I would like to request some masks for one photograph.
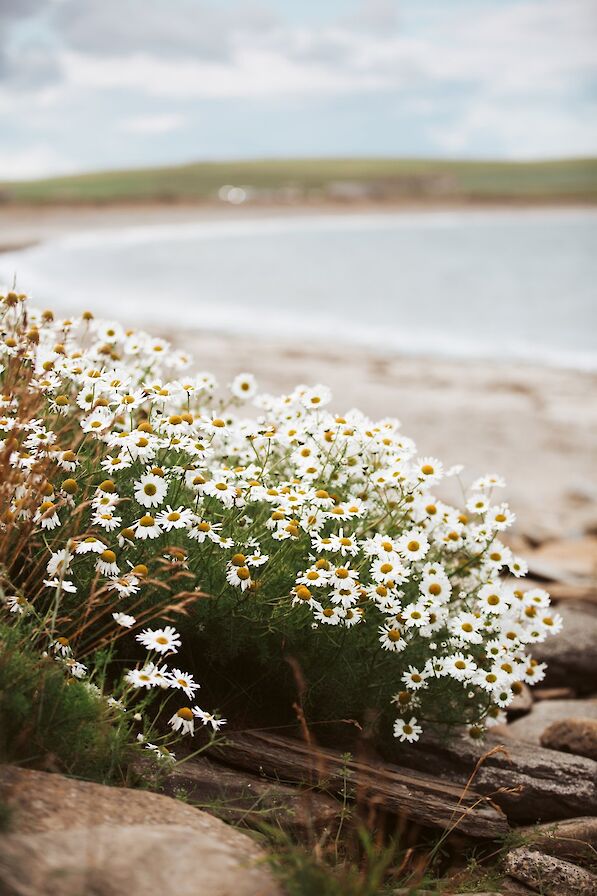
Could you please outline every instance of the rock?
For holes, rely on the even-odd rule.
[[[508,530],[501,534],[500,540],[516,554],[525,555],[529,554],[532,550],[535,544],[525,533],[515,532]]]
[[[54,774],[5,766],[0,768],[0,797],[12,808],[11,833],[0,841],[0,892],[16,896],[80,896],[84,893],[96,896],[139,896],[158,891],[161,896],[195,896],[200,889],[202,896],[279,896],[280,890],[264,864],[264,854],[249,837],[210,815],[180,801],[157,794],[78,781]]]
[[[597,877],[588,871],[561,859],[534,851],[525,847],[521,847],[508,853],[505,860],[504,869],[514,879],[522,882],[546,896],[597,896]]]
[[[586,719],[597,720],[597,699],[577,700],[546,700],[535,703],[531,712],[525,716],[503,726],[499,726],[499,734],[511,738],[529,743],[540,744],[542,735],[546,728],[552,724],[566,719],[579,717]],[[498,731],[497,726],[493,731]]]
[[[417,896],[437,896],[437,891],[423,890],[418,889],[415,891],[410,887],[401,887],[396,890],[392,891],[391,896],[415,896],[415,892]],[[492,896],[499,896],[499,894],[492,894]]]
[[[557,607],[564,620],[563,630],[555,636],[549,637],[545,642],[533,645],[532,655],[538,660],[547,662],[548,666],[545,682],[546,686],[572,686],[580,693],[587,693],[594,689],[597,678],[597,606],[590,603],[571,603]]]
[[[182,790],[194,804],[210,804],[210,812],[226,821],[233,822],[242,821],[243,825],[258,827],[266,822],[298,835],[310,832],[334,834],[342,818],[342,805],[338,800],[312,789],[303,790],[230,768],[207,759],[200,757],[183,763],[162,780],[162,787],[166,793],[172,794]]]
[[[259,867],[244,849],[241,854],[214,830],[209,833],[181,825],[122,825],[110,824],[32,834],[8,835],[0,845],[0,889],[11,896],[81,896],[86,893],[95,896],[141,896],[151,892],[173,896],[195,896],[199,892],[204,896],[273,896],[279,892],[266,870]]]
[[[528,847],[563,859],[578,864],[594,868],[597,855],[597,817],[588,816],[521,829],[516,832],[524,837]]]
[[[500,885],[501,889],[501,896],[537,896],[536,891],[530,889],[518,881],[517,881],[512,878],[508,877],[503,879]]]
[[[597,720],[582,718],[566,718],[551,724],[542,734],[540,740],[541,745],[548,748],[567,752],[597,760]]]
[[[548,582],[547,589],[555,602],[565,601],[566,602],[586,602],[597,603],[597,587],[593,585],[569,584],[571,583]]]
[[[567,603],[582,602],[597,603],[597,584],[587,580],[576,580],[569,582],[554,581],[548,576],[540,577],[537,570],[535,576],[528,576],[521,580],[521,586],[526,590],[537,588],[547,590],[555,603],[563,602]]]
[[[510,718],[528,714],[531,710],[533,706],[533,695],[531,689],[527,685],[523,685],[521,693],[515,696],[507,709],[507,713]]]
[[[571,688],[567,687],[553,688],[542,688],[534,687],[532,693],[532,695],[535,702],[546,700],[563,700],[574,699],[576,695],[575,691]]]
[[[581,579],[597,579],[597,537],[590,535],[582,538],[574,539],[553,540],[543,544],[534,551],[526,553],[525,558],[529,564],[529,571],[533,574],[556,581],[564,582]]]
[[[432,769],[439,778],[465,787],[474,772],[473,785],[477,792],[488,796],[504,810],[510,822],[527,823],[545,822],[591,814],[597,805],[597,764],[592,760],[541,747],[537,744],[500,736],[494,727],[482,743],[463,737],[457,737],[447,740],[428,730],[417,744],[401,744],[395,749],[401,765],[416,769]],[[519,721],[525,721],[533,716],[534,712]],[[539,706],[550,705],[547,701]]]

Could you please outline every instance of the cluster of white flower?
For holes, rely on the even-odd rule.
[[[4,299],[0,343],[4,395],[0,405],[0,437],[10,448],[10,467],[23,476],[10,498],[9,519],[16,529],[29,522],[40,550],[51,542],[45,587],[79,595],[91,580],[98,581],[113,603],[140,599],[151,578],[164,576],[163,567],[185,570],[209,594],[238,593],[238,600],[275,600],[317,629],[328,626],[377,632],[376,649],[394,655],[398,739],[416,741],[422,729],[417,721],[432,717],[424,697],[451,694],[464,707],[458,721],[480,727],[495,722],[523,683],[540,681],[545,672],[529,655],[530,646],[560,629],[562,619],[550,611],[547,593],[518,586],[526,566],[499,539],[515,518],[505,503],[491,500],[505,486],[500,476],[488,475],[474,482],[463,513],[432,494],[440,480],[459,475],[459,467],[445,471],[437,458],[420,456],[394,417],[373,422],[357,409],[340,416],[327,409],[331,399],[328,388],[300,386],[281,398],[259,393],[253,376],[241,373],[224,395],[210,373],[190,374],[191,360],[159,339],[90,317],[56,321],[51,313],[34,311],[17,296]],[[154,660],[127,675],[135,687],[174,687],[192,698],[197,687],[191,675],[159,666]],[[137,639],[156,654],[174,651],[181,645],[175,630],[170,627],[138,634]],[[192,733],[195,717],[217,729],[222,722],[197,708],[184,707],[170,720],[173,728]],[[17,396],[17,383],[24,380],[38,403],[27,417]],[[127,630],[142,625],[130,609],[111,613],[116,624]],[[148,572],[158,557],[163,571]]]

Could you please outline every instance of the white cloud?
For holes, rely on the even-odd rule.
[[[493,154],[512,159],[534,159],[573,156],[589,156],[595,153],[597,146],[597,103],[591,104],[583,118],[569,110],[547,110],[540,104],[509,104],[507,111],[487,102],[477,102],[470,105],[450,125],[431,127],[431,133],[439,148],[451,155],[469,155],[469,148],[489,139],[499,149]]]
[[[181,59],[174,62],[141,54],[113,60],[68,52],[62,58],[66,84],[77,90],[131,89],[153,98],[176,100],[271,97],[288,94],[341,93],[350,90],[383,87],[386,82],[374,73],[367,74],[338,70],[324,63],[310,64],[290,59],[275,49],[261,48],[244,48],[238,50],[230,62],[212,62],[188,59]]]
[[[44,46],[51,49],[52,77],[39,75],[46,70],[27,47],[14,45],[8,56],[17,78],[0,89],[0,112],[30,135],[51,134],[52,121],[70,127],[79,108],[97,116],[98,131],[125,139],[127,134],[165,135],[180,130],[176,137],[192,156],[213,123],[220,124],[238,99],[259,116],[274,115],[277,127],[285,99],[302,115],[307,129],[320,99],[330,108],[329,134],[337,123],[339,152],[351,153],[349,119],[336,111],[350,106],[350,115],[367,120],[370,100],[383,112],[388,146],[380,139],[379,152],[400,147],[399,121],[418,135],[423,150],[471,155],[493,146],[497,155],[591,154],[597,151],[597,136],[592,121],[597,73],[597,0],[451,0],[362,0],[360,12],[340,18],[283,17],[279,4],[264,0],[221,6],[221,0],[180,0],[179,16],[175,18],[170,3],[151,3],[144,16],[147,0],[90,0],[89,16],[76,0],[61,0],[62,16],[54,19],[54,33]],[[118,39],[112,39],[114,15],[124,8]],[[98,147],[97,157],[81,160],[84,168],[104,164]],[[22,169],[36,169],[35,153],[21,164]],[[201,101],[201,131],[192,125]],[[312,146],[317,153],[318,132],[313,132]],[[26,77],[29,65],[36,77]],[[38,6],[44,0],[26,0]]]
[[[485,8],[473,16],[448,4],[431,20],[424,34],[390,29],[383,33],[351,27],[349,21],[324,27],[290,25],[273,27],[247,41],[243,35],[230,35],[227,56],[221,59],[200,58],[187,51],[174,58],[154,52],[137,52],[111,56],[68,50],[60,57],[64,75],[68,83],[92,90],[126,87],[149,96],[179,99],[271,96],[287,93],[366,91],[376,89],[415,91],[443,85],[470,85],[502,97],[533,92],[558,94],[582,77],[597,73],[597,60],[594,49],[597,38],[596,0],[529,0],[519,3]]]
[[[185,115],[173,113],[171,114],[164,114],[141,116],[130,119],[122,123],[121,129],[127,132],[137,134],[146,134],[157,135],[171,132],[177,130],[183,126],[185,122]]]
[[[3,180],[23,180],[41,177],[51,174],[60,174],[67,173],[73,170],[73,160],[69,159],[45,145],[33,145],[17,151],[7,152],[0,152],[0,172]]]

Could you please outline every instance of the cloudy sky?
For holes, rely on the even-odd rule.
[[[222,158],[330,155],[386,155],[523,158],[597,154],[597,0],[0,0],[0,179],[82,170]]]

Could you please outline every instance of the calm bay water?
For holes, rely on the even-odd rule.
[[[190,327],[272,335],[314,343],[358,343],[428,355],[510,358],[597,369],[597,210],[564,210],[454,211],[379,214],[311,215],[243,219],[132,228],[67,237],[21,252],[0,256],[0,281],[10,282],[16,273],[18,287],[34,296],[37,303],[68,313],[86,309],[140,326]]]

